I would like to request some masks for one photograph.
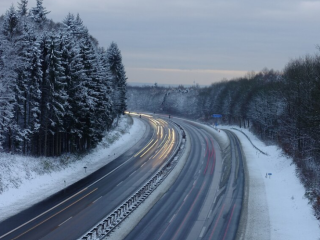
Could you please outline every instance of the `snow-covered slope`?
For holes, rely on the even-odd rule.
[[[234,131],[240,139],[246,159],[248,174],[249,193],[247,223],[244,235],[242,239],[249,240],[299,240],[303,239],[310,240],[320,240],[320,228],[319,223],[313,214],[312,206],[308,204],[308,199],[304,196],[305,190],[296,175],[295,171],[295,167],[291,159],[284,156],[281,150],[273,145],[267,146],[246,129],[241,129],[251,140],[254,145],[269,155],[264,155],[254,148],[250,142],[244,134],[238,131]]]
[[[0,195],[0,207],[1,211],[0,218],[0,222],[12,215],[29,207],[81,179],[105,165],[133,146],[144,134],[146,128],[143,122],[135,118],[132,126],[128,125],[128,120],[125,116],[119,123],[119,125],[114,131],[110,132],[104,141],[91,153],[79,160],[73,159],[76,156],[70,156],[69,163],[65,164],[61,164],[60,160],[52,158],[37,158],[5,154],[0,154],[0,185],[3,186],[3,191]],[[85,173],[84,169],[85,165],[87,168]],[[42,166],[46,166],[50,164],[47,168]],[[46,160],[46,163],[41,162]]]

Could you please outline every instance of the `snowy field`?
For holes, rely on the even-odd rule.
[[[251,140],[254,145],[259,149],[268,154],[267,156],[255,149],[244,134],[229,127],[222,127],[231,130],[236,133],[240,140],[246,157],[249,179],[249,189],[248,218],[246,232],[244,239],[249,240],[269,240],[299,240],[303,239],[310,240],[320,240],[320,222],[314,217],[312,207],[308,203],[308,199],[304,196],[305,190],[295,173],[295,166],[290,158],[285,157],[281,150],[273,145],[267,146],[246,129],[241,129]],[[273,175],[266,175],[270,173]]]
[[[0,207],[1,211],[0,218],[0,222],[5,219],[29,207],[79,180],[102,167],[129,149],[142,137],[145,132],[145,126],[143,122],[138,119],[134,118],[132,123],[131,117],[124,116],[119,122],[118,128],[108,133],[99,146],[89,154],[83,157],[69,156],[65,156],[62,158],[37,158],[13,155],[0,153]],[[86,174],[84,170],[85,165],[87,167]]]

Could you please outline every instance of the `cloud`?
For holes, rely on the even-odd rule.
[[[128,78],[129,76],[128,82],[136,82],[151,83],[176,84],[180,84],[191,85],[195,84],[204,85],[209,85],[215,82],[218,82],[224,79],[238,78],[245,75],[248,71],[221,70],[189,69],[190,70],[178,69],[169,69],[147,68],[126,68]]]
[[[45,7],[50,11],[49,17],[56,21],[62,21],[68,12],[79,13],[90,32],[99,42],[101,46],[108,47],[112,41],[116,41],[121,50],[126,68],[139,69],[147,68],[152,69],[231,69],[239,71],[261,70],[265,67],[281,70],[291,58],[297,57],[316,52],[315,46],[319,44],[320,32],[316,30],[320,21],[320,1],[284,0],[240,0],[150,0],[67,0],[44,0]],[[0,0],[0,9],[6,9],[10,7],[12,0]],[[36,0],[29,0],[29,7],[35,6]],[[138,79],[137,69],[133,78]],[[142,70],[141,75],[147,72]]]

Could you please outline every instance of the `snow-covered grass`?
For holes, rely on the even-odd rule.
[[[9,217],[23,210],[44,199],[70,185],[95,171],[110,162],[133,146],[144,134],[146,128],[142,121],[135,118],[134,120],[129,116],[125,116],[120,119],[118,126],[113,130],[107,133],[103,140],[95,149],[85,156],[70,155],[66,155],[56,158],[38,158],[0,153],[0,207],[1,211],[0,218],[0,222]],[[85,172],[83,167],[87,167]]]
[[[240,131],[233,131],[239,137],[245,154],[248,171],[249,196],[248,201],[248,216],[244,239],[297,240],[305,239],[312,240],[320,240],[320,230],[319,223],[313,213],[312,206],[308,204],[308,200],[305,196],[305,190],[303,186],[296,175],[295,166],[291,158],[286,157],[279,148],[273,145],[267,146],[254,135],[246,129],[241,129],[251,140],[256,147],[268,154],[267,156],[262,154],[254,148],[247,138]],[[230,127],[222,127],[231,130]]]

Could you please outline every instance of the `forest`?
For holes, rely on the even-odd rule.
[[[161,87],[157,85],[140,87],[128,86],[128,110],[143,111],[168,114],[214,123],[213,114],[222,114],[222,120],[218,120],[217,124],[235,124],[242,128],[249,128],[268,144],[275,144],[281,148],[286,155],[292,157],[297,170],[297,174],[307,190],[306,195],[315,210],[316,217],[320,220],[320,113],[320,55],[303,57],[290,61],[281,72],[265,69],[257,73],[249,73],[245,76],[238,79],[226,80],[204,87],[195,86],[187,87],[182,86],[176,87]]]
[[[27,0],[20,0],[15,8],[13,4],[0,18],[0,151],[36,156],[59,156],[64,153],[84,152],[90,150],[102,139],[104,132],[109,130],[112,125],[116,123],[126,109],[126,73],[122,61],[121,53],[116,43],[112,42],[107,50],[100,46],[97,40],[90,35],[79,15],[68,14],[61,23],[56,23],[47,18],[49,11],[43,7],[43,0],[36,0],[36,6],[29,8]]]

